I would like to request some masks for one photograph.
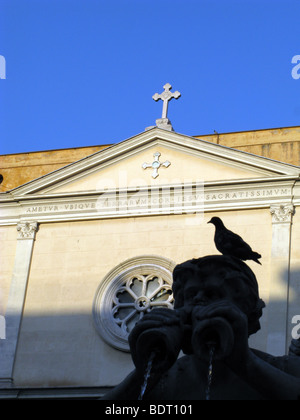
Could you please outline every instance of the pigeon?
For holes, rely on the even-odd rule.
[[[252,260],[261,265],[262,265],[260,261],[257,260],[261,258],[261,255],[258,253],[253,251],[249,245],[238,235],[227,229],[224,225],[222,221],[219,217],[214,217],[207,223],[211,223],[216,227],[214,239],[216,247],[223,255],[227,255],[236,257],[244,261],[247,260]]]

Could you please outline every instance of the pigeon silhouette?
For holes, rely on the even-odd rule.
[[[219,217],[214,217],[207,223],[211,223],[216,227],[214,239],[216,247],[223,255],[227,255],[236,257],[242,260],[252,260],[261,265],[260,261],[257,260],[262,257],[261,255],[253,251],[249,245],[238,235],[227,229],[224,225],[222,221]]]

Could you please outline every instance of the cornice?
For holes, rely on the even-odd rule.
[[[41,201],[47,199],[80,197],[97,196],[99,195],[99,191],[95,190],[89,190],[85,191],[59,192],[48,192],[41,194],[31,194],[21,195],[17,194],[17,191],[9,191],[0,195],[0,205],[6,203],[8,204],[30,200],[36,200]],[[300,177],[296,176],[284,175],[282,176],[265,177],[255,178],[250,178],[227,180],[223,180],[205,181],[205,188],[233,186],[243,185],[248,186],[258,184],[262,184],[269,185],[279,183],[295,184],[298,180],[300,189]],[[131,192],[151,190],[158,190],[170,188],[182,188],[183,183],[178,183],[174,184],[164,184],[145,186],[122,188],[118,188],[117,191],[122,192],[126,191]],[[195,185],[195,183],[184,183],[184,186],[190,186]],[[107,192],[111,192],[116,191],[115,189],[107,190]]]

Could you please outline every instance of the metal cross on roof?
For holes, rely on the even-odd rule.
[[[167,160],[164,162],[160,162],[159,159],[160,155],[161,157],[161,153],[157,152],[153,155],[155,159],[151,164],[145,162],[142,166],[143,169],[151,168],[153,169],[152,176],[154,179],[158,177],[159,176],[158,171],[158,169],[162,166],[166,168],[170,166],[171,164],[172,163]]]
[[[163,102],[162,119],[167,119],[168,105],[169,101],[173,98],[178,99],[181,95],[182,94],[178,91],[173,92],[175,93],[169,92],[172,87],[169,83],[167,83],[163,86],[164,90],[161,94],[156,93],[151,97],[156,101],[157,101],[161,99]]]

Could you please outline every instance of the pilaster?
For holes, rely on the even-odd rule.
[[[272,217],[272,236],[270,290],[268,308],[267,306],[268,321],[267,344],[267,352],[277,356],[281,356],[286,354],[288,345],[287,338],[287,324],[288,308],[289,288],[290,266],[291,230],[293,215],[295,210],[293,205],[289,203],[280,205],[271,205],[270,210]]]
[[[6,388],[12,386],[13,380],[13,370],[17,346],[21,321],[25,299],[27,284],[29,276],[32,255],[34,242],[38,226],[37,222],[29,221],[31,222],[23,221],[17,224],[18,236],[14,266],[7,306],[5,317],[6,325],[6,339],[0,341],[0,350],[1,354],[0,363],[0,388]]]

